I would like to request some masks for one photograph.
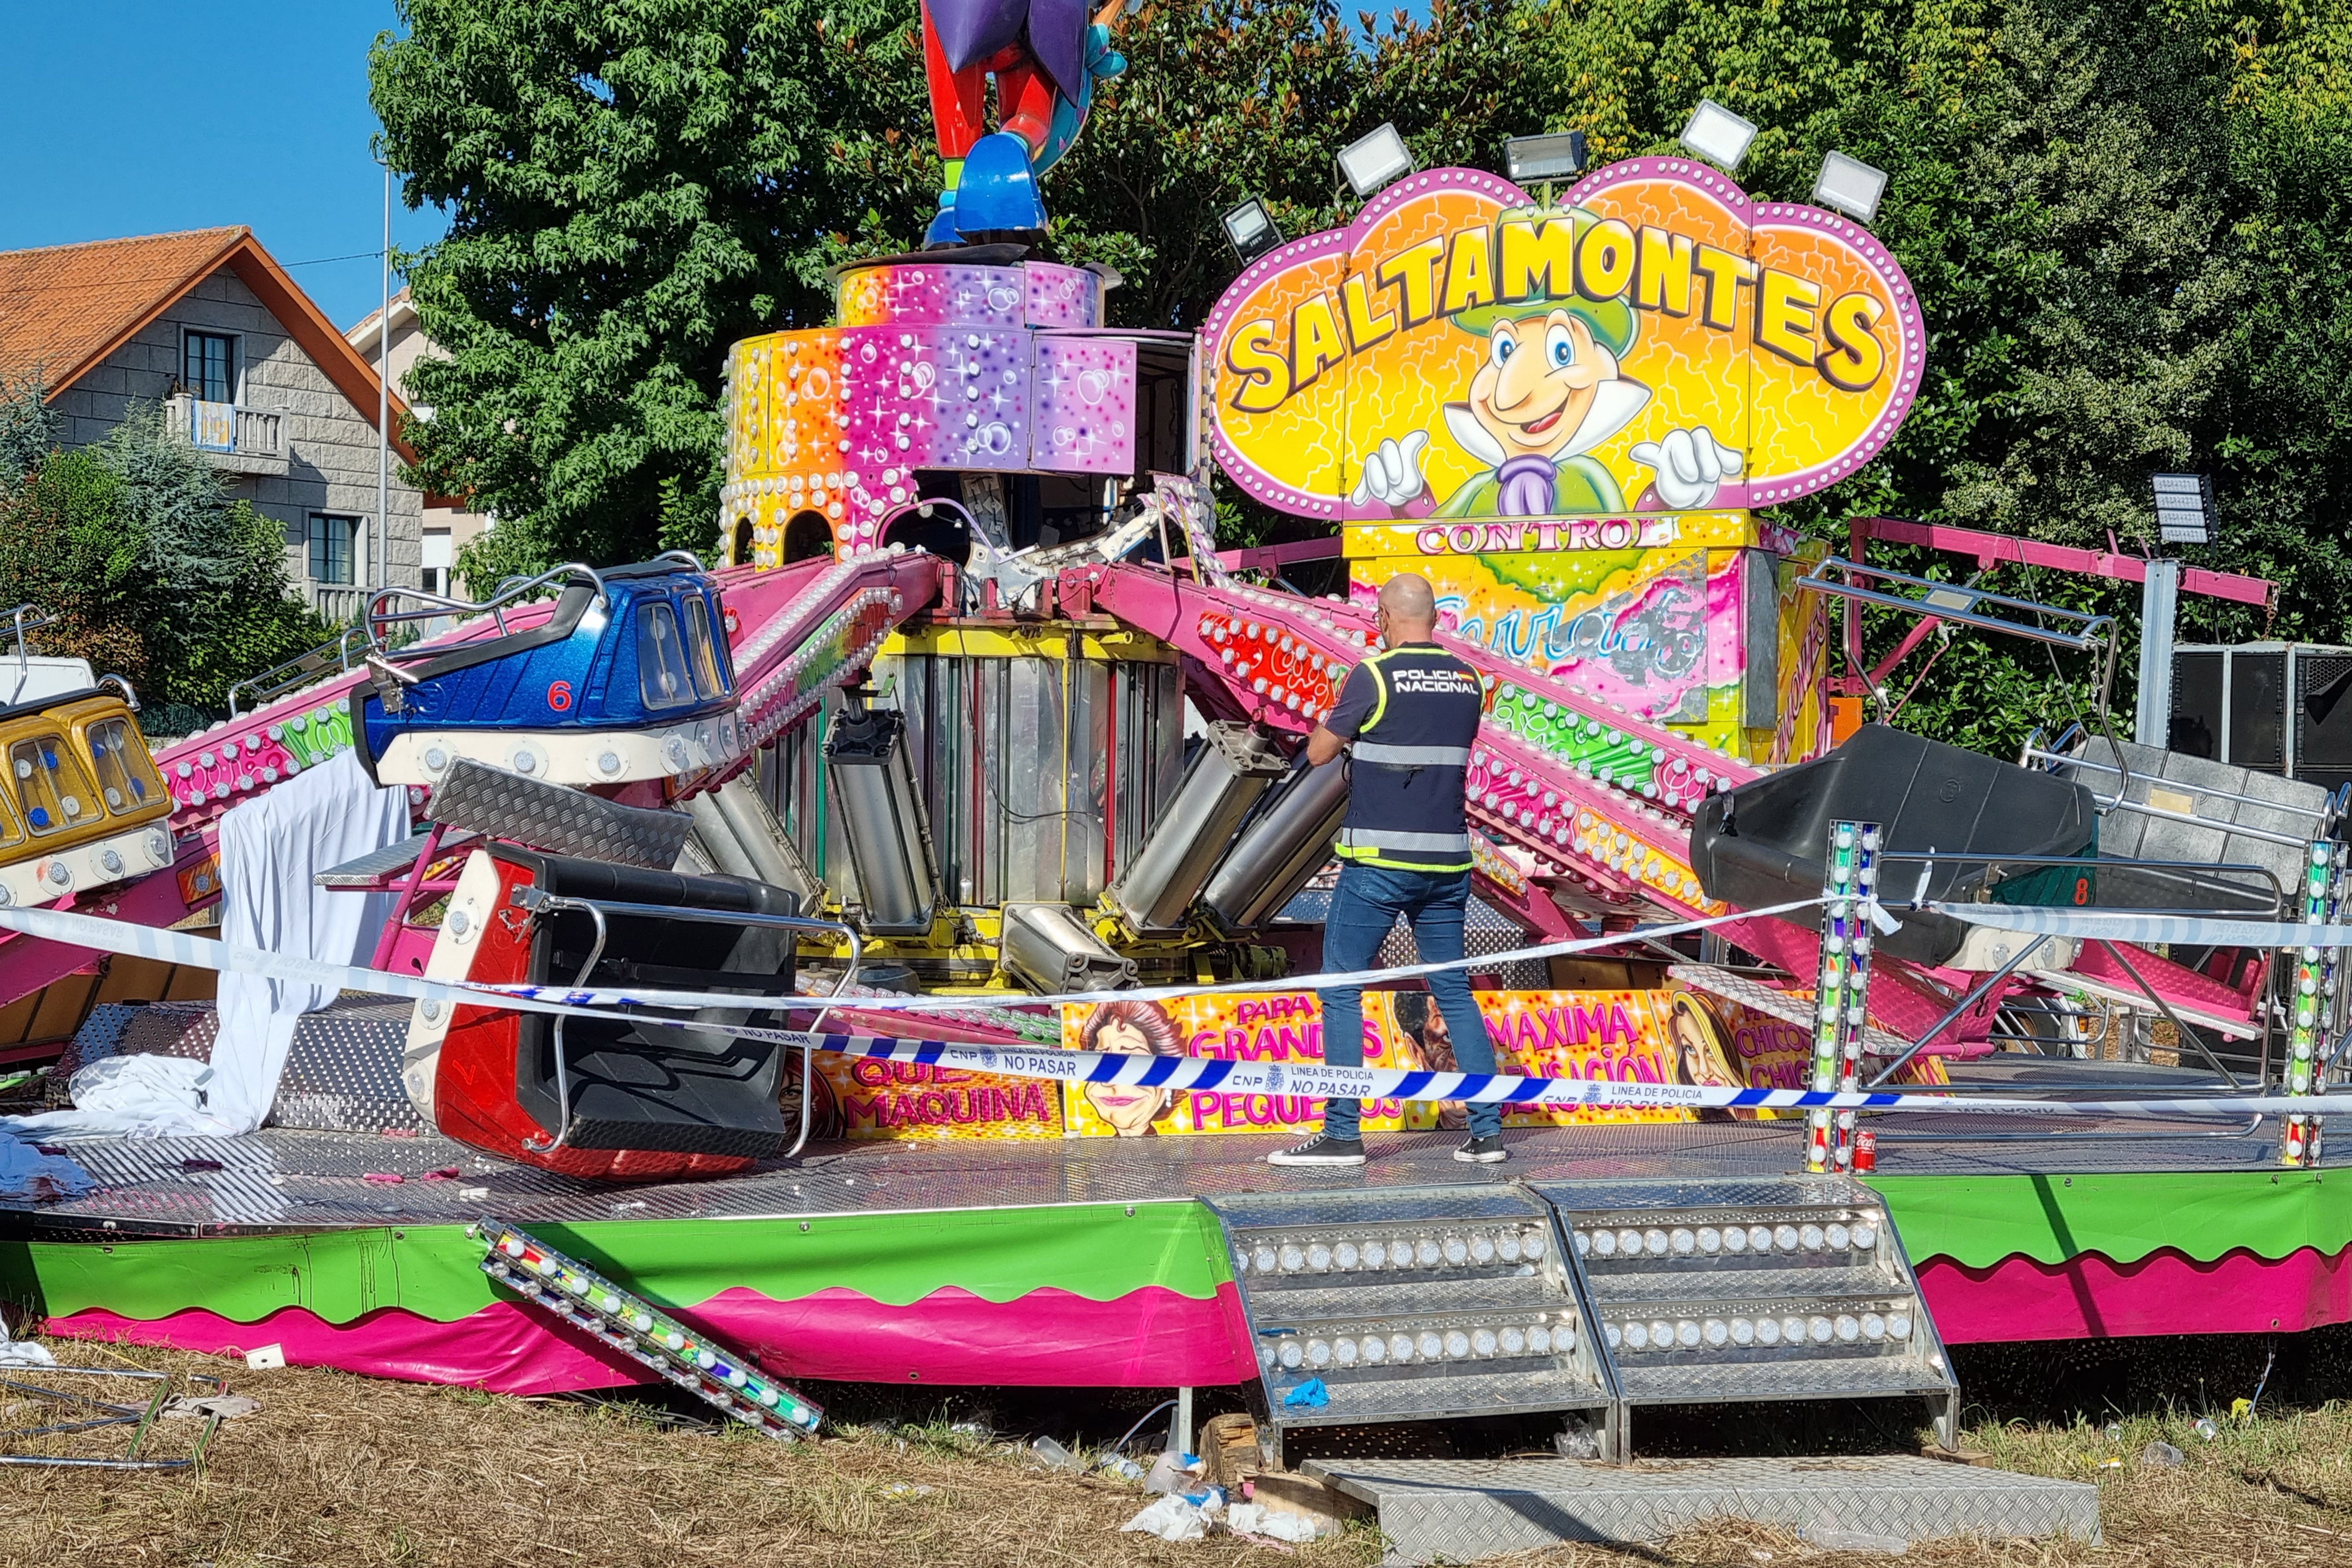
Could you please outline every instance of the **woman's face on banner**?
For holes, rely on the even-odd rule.
[[[1169,1102],[1169,1090],[1091,1082],[1083,1085],[1083,1093],[1097,1115],[1111,1125],[1118,1136],[1140,1136]],[[1094,1048],[1106,1053],[1151,1055],[1148,1038],[1132,1025],[1113,1020],[1097,1032]]]
[[[1706,1026],[1686,1006],[1676,1006],[1672,1013],[1671,1027],[1683,1081],[1688,1085],[1724,1088],[1739,1087],[1726,1077]]]

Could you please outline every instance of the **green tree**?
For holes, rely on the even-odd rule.
[[[551,3],[523,8],[483,0],[406,0],[406,37],[381,41],[373,57],[373,96],[407,199],[450,206],[450,236],[414,259],[408,273],[425,329],[450,353],[411,373],[435,418],[412,428],[423,481],[499,513],[460,565],[477,585],[570,556],[612,561],[667,545],[708,547],[724,437],[717,405],[727,345],[737,338],[829,319],[831,265],[918,246],[941,179],[924,93],[916,0]],[[1351,138],[1394,118],[1426,162],[1494,161],[1502,123],[1520,130],[1528,16],[1507,6],[1437,5],[1427,24],[1348,22],[1328,0],[1152,0],[1117,25],[1130,70],[1100,89],[1087,132],[1045,183],[1057,258],[1115,266],[1128,281],[1109,300],[1123,325],[1193,328],[1235,270],[1220,215],[1255,194],[1293,235],[1345,219],[1332,157]]]
[[[626,560],[666,542],[706,549],[716,512],[723,426],[716,402],[728,343],[754,331],[824,321],[831,303],[824,268],[843,252],[845,224],[904,235],[930,199],[897,151],[924,121],[911,0],[642,0],[513,5],[502,0],[403,0],[404,37],[380,39],[372,58],[373,99],[407,201],[446,204],[451,231],[407,268],[424,330],[449,353],[413,371],[414,390],[436,415],[411,426],[418,477],[441,493],[467,495],[502,520],[462,565],[476,584],[551,559]],[[658,527],[665,479],[682,488],[667,538]]]
[[[31,437],[0,447],[0,605],[32,604],[58,619],[36,638],[43,651],[88,658],[97,670],[128,676],[152,706],[176,704],[217,716],[231,683],[317,645],[331,629],[293,595],[284,572],[282,529],[241,500],[231,500],[200,454],[169,430],[159,408],[136,409],[100,445],[71,450],[45,447]],[[0,399],[0,433],[53,434],[37,386],[25,386]]]

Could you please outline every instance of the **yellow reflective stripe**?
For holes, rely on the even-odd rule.
[[[1388,858],[1374,850],[1368,849],[1352,852],[1344,848],[1335,848],[1334,852],[1337,857],[1352,863],[1386,868],[1438,873],[1448,873],[1475,869],[1475,862],[1466,859],[1457,863],[1433,863],[1396,859]]]
[[[1379,667],[1380,661],[1389,657],[1392,649],[1369,656],[1362,663],[1370,672],[1378,694],[1374,708],[1358,733],[1376,728],[1384,713],[1389,692],[1384,676]]]

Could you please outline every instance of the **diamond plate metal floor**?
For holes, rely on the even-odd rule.
[[[2101,1539],[2096,1487],[1902,1456],[1844,1458],[1654,1460],[1619,1467],[1564,1460],[1315,1460],[1303,1470],[1377,1508],[1391,1564],[1468,1562],[1570,1542],[1649,1542],[1716,1518],[1743,1519],[1798,1529],[1918,1541],[1957,1536]]]
[[[114,1230],[182,1235],[467,1221],[490,1208],[520,1223],[616,1218],[751,1217],[1176,1200],[1231,1194],[1615,1177],[1712,1180],[1791,1174],[1801,1166],[1803,1122],[1600,1123],[1506,1132],[1509,1163],[1478,1167],[1453,1161],[1459,1132],[1370,1134],[1370,1163],[1358,1170],[1277,1169],[1262,1157],[1286,1139],[1241,1135],[1123,1139],[906,1141],[813,1145],[802,1158],[722,1180],[631,1186],[583,1182],[497,1160],[428,1131],[337,1132],[272,1129],[240,1139],[82,1140],[65,1146],[100,1182],[93,1194],[57,1205],[0,1199],[0,1215],[43,1231]],[[1888,1174],[1962,1174],[2251,1169],[2273,1162],[2273,1124],[2184,1132],[2181,1122],[1925,1113],[1878,1118],[1878,1170]],[[2026,1061],[1968,1067],[1969,1082],[2047,1089],[2051,1077],[2083,1093],[2119,1076],[2104,1064]],[[2161,1071],[2132,1067],[2132,1079],[2145,1085]]]

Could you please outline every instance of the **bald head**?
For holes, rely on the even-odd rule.
[[[1436,612],[1434,592],[1427,579],[1412,573],[1391,576],[1379,590],[1378,605],[1385,616],[1384,634],[1389,646],[1432,639],[1435,628]]]

